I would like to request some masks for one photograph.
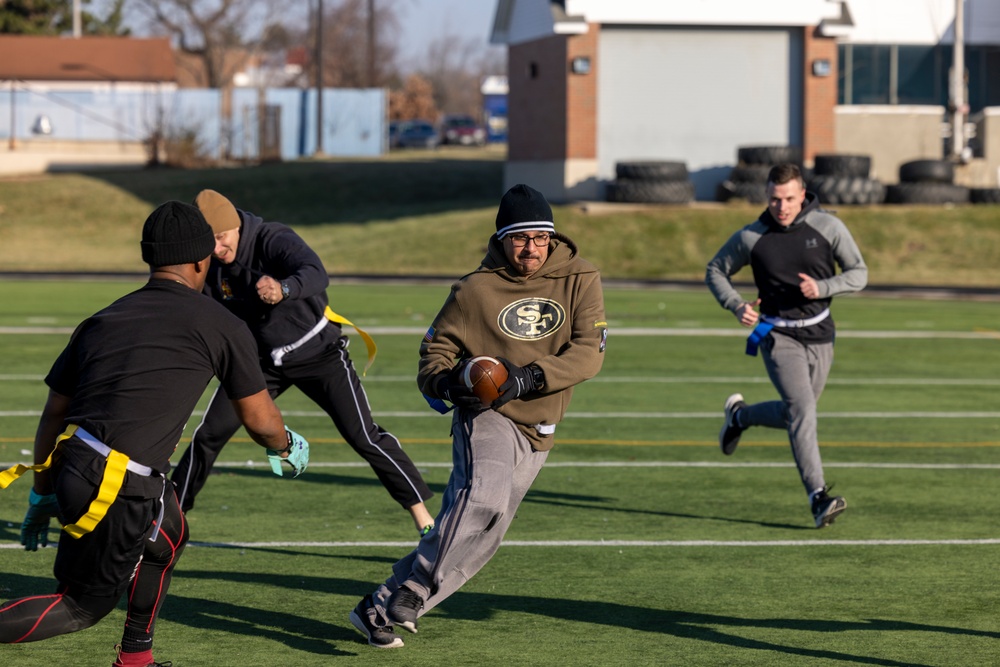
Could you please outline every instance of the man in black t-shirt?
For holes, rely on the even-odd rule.
[[[56,515],[63,526],[54,567],[56,593],[11,600],[0,606],[0,644],[36,641],[88,628],[112,611],[127,589],[128,614],[115,666],[124,667],[157,665],[152,656],[153,627],[176,564],[188,539],[188,529],[172,486],[167,479],[169,459],[200,396],[213,377],[219,378],[248,433],[274,457],[287,458],[300,473],[308,459],[308,443],[284,427],[281,415],[269,395],[257,361],[255,341],[243,322],[201,294],[215,242],[213,232],[196,206],[170,201],[153,211],[143,227],[141,249],[152,275],[144,287],[125,296],[81,323],[45,378],[49,392],[36,435],[34,466],[16,466],[0,473],[0,489],[30,469],[36,474],[20,539],[29,551],[47,543],[50,518]]]

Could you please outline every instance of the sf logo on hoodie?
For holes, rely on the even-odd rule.
[[[564,307],[556,301],[542,298],[528,298],[516,301],[505,307],[498,316],[498,326],[506,335],[519,340],[532,340],[544,338],[556,332],[564,323],[566,319],[566,312]]]

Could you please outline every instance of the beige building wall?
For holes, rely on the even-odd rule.
[[[888,184],[897,183],[899,166],[906,162],[919,159],[943,159],[943,133],[945,110],[942,106],[889,106],[849,105],[837,107],[835,113],[835,134],[836,152],[842,154],[870,155],[872,159],[871,177]]]
[[[978,187],[1000,187],[1000,107],[991,107],[983,110],[973,116],[972,120],[976,128],[976,136],[971,142],[975,147],[975,156],[971,171]]]

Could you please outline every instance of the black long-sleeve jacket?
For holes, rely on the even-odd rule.
[[[293,230],[281,223],[267,222],[252,213],[238,210],[242,221],[235,260],[230,265],[222,264],[213,258],[204,291],[246,323],[257,341],[261,358],[271,364],[271,351],[299,340],[322,320],[328,303],[326,292],[329,282],[328,274],[319,257]],[[289,295],[274,305],[266,304],[257,296],[256,283],[265,274],[288,286]],[[340,326],[330,323],[322,333],[286,356],[286,360],[307,358],[320,349],[329,339],[340,335]]]

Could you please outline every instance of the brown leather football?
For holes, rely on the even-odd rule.
[[[463,381],[468,388],[476,395],[485,406],[489,405],[500,396],[499,388],[509,377],[505,366],[495,358],[486,356],[471,358],[464,368],[462,375]]]

